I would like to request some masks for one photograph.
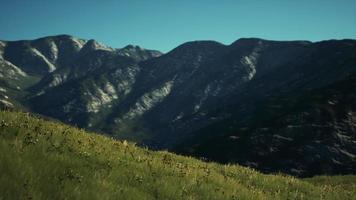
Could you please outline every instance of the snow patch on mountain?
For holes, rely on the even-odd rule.
[[[263,43],[260,41],[259,41],[257,46],[254,48],[250,54],[242,57],[240,61],[246,68],[247,76],[243,77],[246,81],[249,80],[251,80],[255,75],[257,71],[256,70],[260,53],[263,47]]]
[[[62,74],[54,74],[53,77],[52,81],[49,83],[48,87],[54,87],[59,85],[66,81],[68,76],[66,76],[68,75],[64,73]]]
[[[247,79],[250,80],[253,78],[256,73],[256,68],[255,64],[256,60],[254,56],[253,58],[253,55],[249,55],[251,56],[244,56],[241,60],[241,61],[244,65],[249,67],[249,69]]]
[[[151,109],[158,103],[163,101],[171,92],[174,85],[174,81],[169,81],[165,83],[160,87],[152,91],[145,94],[139,98],[131,109],[124,116],[125,119],[132,119],[138,116],[140,116]]]
[[[194,113],[198,112],[202,106],[205,101],[209,98],[209,96],[215,97],[218,96],[222,89],[220,85],[215,81],[206,86],[204,90],[199,96],[199,100],[197,104],[195,105],[194,106],[193,111],[194,109]]]
[[[75,38],[71,38],[71,39],[73,42],[75,46],[78,51],[85,45],[86,41],[84,40],[79,39]]]
[[[202,105],[207,99],[211,91],[211,86],[209,83],[205,88],[200,98],[198,103],[194,106],[194,113],[198,112],[200,109]]]
[[[86,107],[87,112],[91,112],[95,113],[99,112],[99,111],[102,106],[107,104],[113,101],[114,100],[118,99],[118,96],[114,87],[111,83],[107,82],[103,88],[101,88],[97,86],[94,86],[98,89],[96,89],[95,93],[90,92],[86,92],[89,97],[90,98]]]
[[[48,68],[48,72],[53,72],[56,68],[53,63],[52,63],[39,51],[35,48],[31,48],[31,50],[34,54],[36,56],[40,58],[47,64]]]
[[[6,45],[6,43],[2,41],[0,41],[0,59],[3,59],[4,50]]]
[[[171,121],[174,122],[175,122],[183,118],[184,117],[184,113],[182,112],[181,112]]]
[[[53,41],[52,40],[49,44],[50,49],[50,53],[51,57],[50,59],[55,62],[58,58],[58,53],[59,51],[57,46],[55,42]]]
[[[152,50],[148,50],[143,48],[139,46],[133,45],[127,45],[126,47],[119,49],[117,49],[115,50],[118,55],[129,57],[133,58],[137,60],[141,60],[141,61],[149,59],[149,58],[158,57],[162,55],[162,53],[158,51]]]
[[[14,105],[10,102],[4,99],[0,99],[0,103],[7,107],[14,107]]]
[[[19,76],[26,77],[27,75],[26,73],[16,66],[10,62],[6,60],[0,59],[0,66],[3,66],[0,69],[0,75],[1,77],[5,77],[15,79],[19,78],[17,77]]]
[[[124,96],[131,92],[132,86],[135,82],[137,73],[141,70],[136,66],[130,66],[128,67],[123,69],[121,68],[116,69],[114,73],[112,74],[113,78],[117,81],[115,84],[117,91],[117,93],[123,96]]]
[[[84,49],[97,50],[112,51],[114,51],[114,49],[110,47],[108,47],[94,40],[88,40],[85,44],[83,48],[84,51]]]

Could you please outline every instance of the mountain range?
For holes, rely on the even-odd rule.
[[[181,154],[195,156],[203,159],[225,163],[237,163],[255,168],[265,172],[281,172],[299,176],[312,176],[318,174],[341,174],[356,173],[356,40],[333,40],[317,42],[301,41],[272,41],[255,38],[241,38],[229,45],[225,45],[214,41],[195,41],[184,43],[166,54],[132,45],[117,49],[106,46],[94,40],[85,40],[66,35],[57,35],[34,40],[12,41],[0,41],[0,101],[2,108],[20,109],[40,114],[75,126],[107,135],[116,138],[129,140],[153,149],[167,149]]]

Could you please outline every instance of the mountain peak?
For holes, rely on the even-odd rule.
[[[76,39],[75,37],[67,34],[58,34],[60,35],[56,35],[41,37],[33,40],[35,41],[48,40],[48,39],[53,40],[71,40]]]
[[[74,38],[74,36],[67,34],[58,34],[60,35],[48,36],[54,38],[58,38],[69,39]]]
[[[82,51],[88,51],[97,50],[101,50],[112,51],[113,49],[102,44],[93,39],[91,39],[87,41],[84,45],[82,49]]]
[[[169,54],[176,54],[178,55],[183,53],[184,54],[192,54],[198,53],[207,52],[225,47],[225,45],[215,41],[207,40],[200,40],[196,41],[192,41],[184,43],[170,51]]]
[[[265,43],[273,43],[294,44],[311,44],[312,42],[304,40],[295,40],[287,41],[289,40],[283,41],[268,40],[259,38],[255,38],[251,37],[253,38],[241,38],[232,43],[231,46],[240,45],[251,45]]]
[[[259,43],[260,43],[268,41],[263,39],[257,38],[241,38],[237,40],[231,44],[231,46],[240,45],[251,45]]]
[[[128,44],[130,45],[128,45],[121,49],[132,50],[143,50],[145,49],[137,45]]]
[[[151,50],[145,49],[137,45],[134,45],[130,44],[120,49],[117,49],[117,53],[120,55],[124,56],[128,56],[137,60],[137,61],[142,60],[140,61],[146,60],[150,58],[157,57],[161,56],[163,54],[159,51],[155,50]]]
[[[181,48],[194,47],[192,48],[197,47],[216,47],[225,46],[225,45],[216,41],[210,40],[198,40],[194,41],[191,41],[184,43],[176,48],[176,49]]]

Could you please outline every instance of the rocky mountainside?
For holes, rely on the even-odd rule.
[[[182,144],[175,148],[176,152],[225,163],[238,163],[258,169],[265,172],[281,172],[301,176],[311,176],[317,174],[340,174],[355,173],[356,165],[356,150],[355,146],[356,136],[356,117],[355,113],[356,107],[356,77],[351,77],[319,89],[295,92],[268,97],[264,102],[259,102],[255,112],[243,120],[238,111],[225,119],[198,130],[190,139],[186,139]],[[235,104],[235,108],[240,107]]]
[[[50,91],[59,89],[63,85],[68,82],[73,82],[70,88],[74,87],[77,81],[83,80],[87,77],[95,76],[96,73],[100,71],[106,72],[121,65],[128,67],[128,65],[135,66],[141,61],[162,55],[159,51],[147,50],[141,48],[137,46],[129,45],[121,49],[114,49],[101,44],[93,40],[86,40],[80,39],[67,35],[59,35],[32,40],[8,42],[4,41],[0,41],[0,62],[1,66],[0,71],[0,85],[3,96],[2,100],[4,106],[11,107],[16,105],[24,106],[30,109],[38,110],[36,106],[33,108],[30,104],[31,100],[39,96],[45,95]],[[60,96],[64,95],[71,90],[61,92]],[[84,93],[78,93],[78,97]]]
[[[313,43],[306,41],[291,41],[281,42],[250,38],[240,39],[230,45],[225,45],[212,41],[193,41],[181,45],[166,54],[129,45],[121,49],[107,47],[93,40],[84,40],[65,35],[61,35],[29,41],[7,42],[0,42],[0,72],[1,102],[4,107],[18,107],[58,119],[64,122],[119,138],[128,139],[153,148],[166,148],[181,153],[203,157],[222,162],[236,162],[266,171],[281,171],[302,176],[323,173],[355,173],[356,151],[352,146],[356,143],[353,116],[354,111],[353,81],[356,74],[356,40],[332,40]],[[325,164],[321,167],[316,167],[322,160]]]

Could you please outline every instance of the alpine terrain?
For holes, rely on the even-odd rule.
[[[166,149],[181,154],[195,156],[203,159],[225,163],[237,163],[267,172],[281,172],[298,176],[311,176],[321,174],[356,174],[356,40],[333,40],[317,42],[301,41],[272,41],[255,38],[241,38],[229,45],[211,41],[195,41],[184,43],[166,54],[132,45],[119,49],[108,47],[93,40],[85,40],[66,35],[57,35],[34,40],[18,41],[0,41],[0,101],[2,108],[18,109],[37,113],[84,129],[101,133],[115,138],[129,140],[152,149]]]

